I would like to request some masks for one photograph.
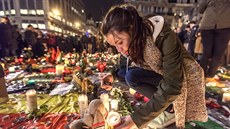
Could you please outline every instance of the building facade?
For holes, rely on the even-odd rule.
[[[25,28],[30,24],[41,29],[60,33],[67,34],[71,34],[71,35],[80,33],[84,31],[86,16],[84,9],[85,9],[85,6],[82,0],[0,0],[0,16],[8,16],[13,24],[17,24],[20,28]]]
[[[199,21],[197,7],[197,0],[124,0],[125,3],[128,3],[134,5],[137,9],[140,15],[145,16],[153,14],[157,15],[161,15],[165,18],[168,23],[171,23],[172,28],[179,27],[184,23],[188,23],[191,20]]]

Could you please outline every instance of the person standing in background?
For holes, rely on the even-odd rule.
[[[32,49],[33,53],[36,53],[35,49],[36,51],[36,41],[37,43],[36,39],[37,35],[35,35],[34,29],[32,25],[28,25],[26,31],[24,33],[24,40],[28,46],[29,48],[29,46],[33,48]]]
[[[198,28],[198,26],[197,26],[195,21],[191,21],[189,24],[190,26],[190,30],[189,41],[188,50],[191,55],[191,56],[195,57],[194,49],[195,49],[196,35]]]
[[[3,23],[4,23],[9,26],[10,39],[7,46],[4,48],[5,54],[5,56],[9,57],[10,56],[17,56],[16,50],[18,49],[18,41],[17,43],[18,34],[15,27],[11,24],[10,19],[7,17],[2,17],[3,21]]]
[[[230,0],[201,0],[199,4],[199,11],[202,15],[203,14],[200,25],[202,42],[203,46],[203,55],[201,59],[200,64],[204,70],[206,77],[212,77],[215,75],[219,65],[220,65],[221,59],[224,54],[228,44],[230,37],[230,15],[229,17],[230,11]]]
[[[12,27],[8,18],[6,17],[1,17],[0,20],[0,37],[1,35],[0,40],[0,58],[3,58],[9,56],[9,48],[12,42]]]

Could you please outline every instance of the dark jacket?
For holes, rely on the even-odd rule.
[[[28,45],[32,45],[32,46],[36,44],[36,38],[34,32],[33,32],[30,30],[26,30],[24,34],[24,40]]]
[[[7,24],[0,23],[0,49],[3,48],[8,47],[10,45],[10,41],[12,37],[11,26]]]
[[[17,39],[19,36],[19,35],[15,27],[11,25],[11,37],[12,35],[11,39],[9,49],[14,50],[14,51],[18,49],[18,43]]]

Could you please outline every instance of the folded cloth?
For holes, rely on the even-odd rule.
[[[62,83],[60,84],[50,92],[50,95],[64,95],[70,92],[70,90],[72,90],[74,86],[74,85],[67,83]]]

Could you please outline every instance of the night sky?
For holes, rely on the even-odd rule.
[[[100,21],[104,15],[112,5],[120,4],[123,3],[123,0],[82,0],[85,4],[85,10],[87,18],[92,17],[94,17],[92,18],[96,21]]]

